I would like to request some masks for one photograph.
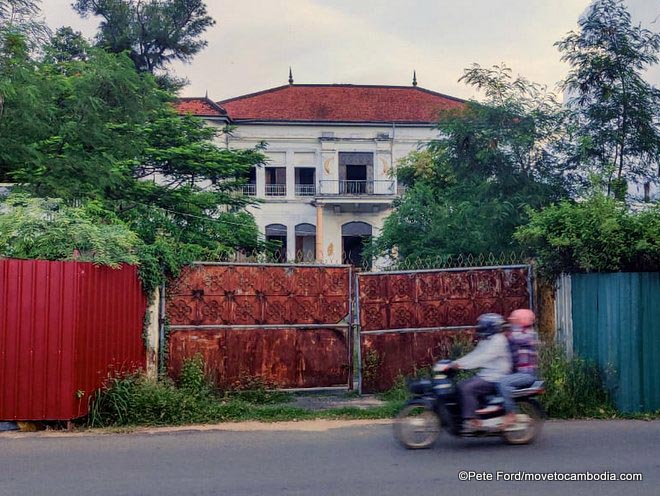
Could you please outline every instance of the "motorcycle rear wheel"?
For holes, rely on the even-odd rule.
[[[542,412],[536,403],[525,401],[518,402],[519,411],[516,423],[509,429],[502,432],[502,437],[508,444],[517,445],[527,444],[533,441],[540,433],[543,422],[543,416]]]
[[[395,437],[402,445],[408,449],[425,449],[431,447],[440,435],[440,419],[434,411],[423,405],[408,405],[403,408],[396,417],[394,425],[394,433]]]

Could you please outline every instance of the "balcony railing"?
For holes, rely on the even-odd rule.
[[[265,196],[286,196],[286,184],[265,184]]]
[[[375,180],[371,181],[363,180],[321,180],[319,183],[319,195],[338,196],[356,196],[379,195],[389,195],[391,196],[396,194],[396,186],[394,180]]]
[[[295,196],[315,196],[316,192],[316,184],[295,184]]]
[[[243,195],[250,196],[255,196],[256,194],[256,184],[252,183],[248,184],[246,184],[242,186],[242,191]]]

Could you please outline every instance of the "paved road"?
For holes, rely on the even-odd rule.
[[[362,424],[324,430],[324,424],[314,424],[316,431],[286,430],[175,432],[150,434],[94,435],[71,437],[0,437],[0,494],[33,496],[50,495],[156,495],[160,496],[215,495],[379,495],[517,495],[660,495],[660,422],[616,421],[547,422],[541,441],[531,446],[514,447],[503,445],[496,439],[476,440],[451,439],[445,435],[432,450],[406,451],[394,443],[389,425]],[[515,472],[522,469],[538,472],[642,472],[643,482],[500,482],[458,481],[459,470]]]

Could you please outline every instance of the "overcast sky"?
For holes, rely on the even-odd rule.
[[[209,46],[189,64],[175,64],[176,73],[191,82],[183,91],[183,96],[202,96],[207,90],[210,98],[218,100],[286,84],[290,65],[296,83],[337,83],[409,85],[415,68],[421,87],[464,98],[475,97],[472,90],[457,81],[465,67],[474,62],[489,65],[505,62],[516,72],[552,88],[566,75],[567,68],[553,44],[576,26],[577,20],[591,0],[207,0],[208,11],[218,23],[204,34]],[[44,15],[52,28],[67,24],[89,36],[93,35],[98,24],[96,19],[81,20],[71,8],[71,0],[42,0]],[[627,0],[634,21],[656,31],[660,29],[660,0]],[[660,79],[660,68],[656,66],[648,76],[656,85]]]

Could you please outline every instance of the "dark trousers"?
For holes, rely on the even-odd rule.
[[[484,380],[477,376],[461,382],[458,386],[461,394],[462,404],[462,414],[464,419],[472,419],[476,417],[475,411],[478,407],[478,399],[482,396],[496,393],[497,389],[497,384]]]

